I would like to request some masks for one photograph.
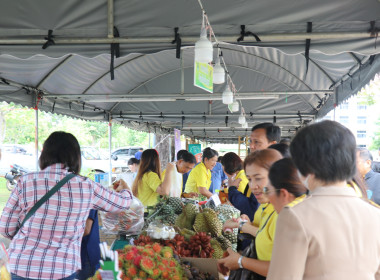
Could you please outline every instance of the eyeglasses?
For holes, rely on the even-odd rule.
[[[280,191],[276,189],[275,190],[271,190],[267,187],[264,187],[263,190],[263,194],[265,194],[266,195],[270,193]]]

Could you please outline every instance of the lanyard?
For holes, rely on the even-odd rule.
[[[256,236],[256,238],[258,234],[264,229],[268,222],[271,217],[275,211],[274,209],[266,220],[263,226],[257,231]],[[265,210],[264,208],[263,210]]]

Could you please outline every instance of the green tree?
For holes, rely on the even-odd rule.
[[[55,131],[64,131],[72,133],[78,140],[81,146],[95,146],[99,148],[108,148],[108,123],[104,122],[86,121],[65,116],[39,111],[38,117],[39,149],[42,148],[43,143],[50,134]],[[12,144],[29,144],[34,142],[35,136],[35,112],[33,108],[28,108],[13,104],[8,104],[3,101],[0,105],[0,138],[1,142]],[[148,134],[144,132],[135,131],[128,128],[117,123],[113,123],[112,130],[112,136],[113,148],[124,146],[131,146],[138,145],[147,146],[148,142]]]
[[[375,133],[371,144],[369,149],[372,150],[378,150],[380,147],[380,118],[379,118],[376,123],[376,125],[378,129]]]

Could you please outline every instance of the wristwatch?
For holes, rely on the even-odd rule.
[[[244,268],[242,264],[242,260],[244,256],[240,256],[238,260],[238,262],[239,268],[243,269]]]

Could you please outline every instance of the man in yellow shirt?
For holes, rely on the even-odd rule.
[[[172,173],[172,177],[170,191],[169,196],[172,197],[181,197],[183,180],[182,176],[186,173],[193,169],[194,165],[196,164],[196,160],[194,155],[186,151],[186,153],[182,153],[180,158],[174,163],[176,167]],[[166,168],[162,174],[162,180],[164,180],[166,172]]]

